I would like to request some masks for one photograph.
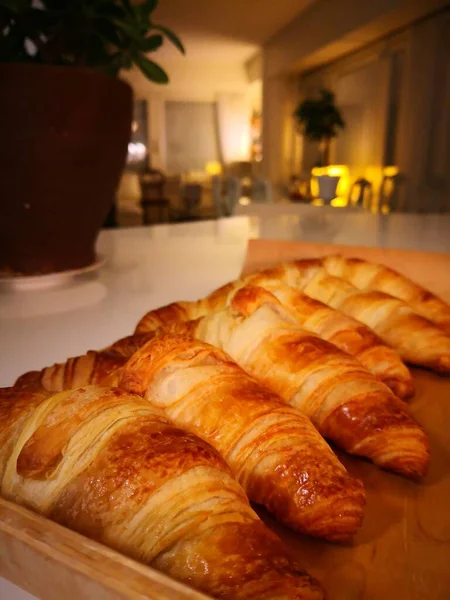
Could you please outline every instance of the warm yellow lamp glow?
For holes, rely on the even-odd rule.
[[[383,168],[383,175],[386,177],[393,177],[399,174],[399,168],[395,166],[387,166]]]
[[[205,164],[205,170],[210,176],[219,175],[222,173],[222,168],[221,164],[217,161],[211,161]]]
[[[318,181],[315,175],[311,179],[310,184],[310,188],[311,194],[314,199],[317,199],[319,195],[319,188]],[[314,203],[314,200],[311,202]]]
[[[335,176],[340,176],[348,174],[348,167],[344,165],[330,165],[323,167],[313,167],[312,172],[313,177],[322,175]]]
[[[330,205],[334,207],[346,207],[348,203],[348,199],[346,197],[342,197],[338,196],[331,200]]]

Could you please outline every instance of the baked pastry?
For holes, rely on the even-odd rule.
[[[396,351],[386,344],[369,328],[363,324],[291,287],[274,283],[265,282],[262,287],[270,291],[287,307],[292,309],[300,326],[305,329],[332,343],[355,358],[378,379],[384,383],[400,398],[410,398],[414,393],[414,386],[411,374]],[[258,278],[252,284],[260,285]]]
[[[443,329],[450,336],[450,305],[445,302],[430,291],[415,283],[408,278],[394,270],[383,265],[373,263],[357,258],[347,258],[335,255],[322,258],[322,263],[329,274],[341,278],[362,290],[380,291],[407,302],[417,312]]]
[[[18,378],[14,385],[15,388],[36,389],[43,389],[49,392],[56,392],[93,384],[113,385],[117,382],[116,372],[126,361],[127,349],[123,343],[123,351],[119,350],[110,352],[106,350],[102,352],[89,351],[84,355],[77,357],[70,358],[64,363],[56,364],[38,371],[27,372]]]
[[[350,476],[305,414],[286,405],[277,395],[260,385],[219,349],[187,336],[167,334],[159,330],[157,335],[145,334],[121,340],[107,350],[110,355],[131,353],[131,358],[114,374],[108,374],[121,388],[144,397],[160,408],[172,423],[201,437],[219,451],[252,501],[263,505],[278,519],[296,531],[335,541],[349,540],[361,524],[364,504],[364,491],[361,483]],[[84,368],[74,372],[80,385],[93,379],[96,361],[86,362],[80,357],[43,370],[40,383],[54,392],[72,384],[64,367],[77,363]]]
[[[290,281],[295,284],[296,273],[291,273],[289,262],[285,264],[230,283],[217,290],[204,299],[194,303],[182,303],[183,310],[175,310],[175,305],[171,305],[173,313],[169,314],[165,308],[159,309],[161,316],[157,322],[168,322],[170,317],[179,319],[203,316],[213,311],[224,309],[234,293],[241,287],[249,283],[263,288],[273,293],[282,304],[292,312],[301,327],[336,345],[340,349],[352,355],[380,380],[390,387],[399,398],[409,398],[415,393],[411,374],[397,353],[383,342],[370,328],[338,311],[308,296],[301,291],[284,283]],[[148,318],[155,319],[154,315]]]
[[[331,344],[300,328],[293,317],[272,294],[256,286],[248,285],[236,293],[227,309],[209,314],[190,326],[190,332],[198,338],[223,349],[248,372],[279,395],[288,403],[304,411],[323,436],[350,453],[367,457],[380,466],[411,477],[425,475],[429,460],[428,440],[424,432],[409,414],[406,405],[393,395],[389,388],[380,382],[357,361]],[[151,321],[147,316],[140,321],[137,331],[142,333]],[[183,323],[168,328],[180,331]]]
[[[299,325],[303,328],[334,344],[357,359],[381,381],[388,385],[397,396],[405,399],[414,395],[414,386],[411,374],[396,351],[386,344],[366,325],[310,297],[299,289],[291,286],[297,283],[298,273],[292,263],[286,263],[229,283],[215,291],[208,296],[195,302],[185,302],[173,303],[147,313],[140,322],[137,330],[150,330],[173,323],[193,320],[211,313],[225,308],[237,290],[250,283],[270,291],[293,313]]]
[[[134,354],[123,368],[119,381],[119,387],[148,398],[164,411],[165,415],[175,424],[202,437],[220,452],[252,501],[262,504],[281,521],[296,531],[336,541],[348,540],[361,524],[365,494],[360,482],[350,477],[329,447],[304,413],[288,406],[275,394],[262,386],[247,374],[222,351],[212,346],[185,336],[166,334],[155,337]]]
[[[424,317],[415,312],[413,308],[403,301],[378,291],[361,291],[342,279],[329,275],[319,260],[296,261],[295,268],[298,273],[297,284],[306,294],[333,307],[368,326],[388,344],[394,348],[406,362],[432,369],[440,373],[450,373],[450,337],[440,328]]]
[[[324,598],[320,587],[288,557],[280,539],[267,529],[250,506],[243,490],[231,475],[225,463],[214,449],[194,435],[175,428],[148,401],[114,388],[89,386],[53,395],[25,390],[2,390],[0,397],[0,480],[2,495],[70,528],[105,544],[218,598],[239,599],[291,599],[318,600]]]

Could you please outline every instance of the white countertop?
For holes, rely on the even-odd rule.
[[[359,209],[330,207],[281,202],[281,203],[237,205],[233,214],[249,216],[250,220],[251,237],[258,238],[288,240],[300,240],[310,242],[368,246],[442,252],[450,252],[450,214],[417,214],[395,213],[387,215],[373,214]]]
[[[245,256],[249,231],[246,217],[171,226],[106,230],[99,235],[98,252],[107,260],[97,274],[83,276],[63,286],[45,289],[11,292],[0,289],[0,336],[3,351],[0,363],[0,386],[10,386],[17,376],[27,370],[38,369],[45,366],[105,345],[132,332],[139,319],[146,311],[176,300],[193,300],[205,295],[217,287],[239,275]]]

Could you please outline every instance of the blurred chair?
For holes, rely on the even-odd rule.
[[[202,185],[199,183],[187,183],[182,186],[181,195],[183,206],[187,213],[191,213],[195,208],[199,207],[201,203],[202,193]]]
[[[249,161],[234,161],[236,162],[229,163],[226,167],[226,174],[231,177],[235,177],[241,179],[247,178],[250,179],[253,177],[253,164]]]
[[[226,177],[226,193],[224,205],[225,205],[226,216],[230,216],[233,212],[234,207],[239,201],[241,197],[242,193],[242,187],[241,183],[240,178],[236,177]]]
[[[391,212],[397,212],[402,209],[401,202],[401,186],[404,181],[404,175],[398,172],[398,168],[386,167],[383,174],[383,179],[380,188],[378,207],[380,212],[384,214]]]
[[[272,187],[269,181],[265,179],[261,178],[257,178],[252,182],[251,195],[252,202],[259,203],[270,203],[273,201],[272,192]]]
[[[164,188],[166,181],[164,174],[160,171],[148,168],[140,175],[139,180],[142,196],[140,202],[143,212],[143,221],[144,225],[148,225],[162,223],[168,223],[170,220],[170,203],[164,194]]]
[[[211,178],[211,195],[216,217],[216,218],[220,218],[226,215],[226,207],[224,206],[223,195],[223,182],[222,178],[218,175],[213,175]]]
[[[370,208],[372,204],[373,196],[373,187],[371,182],[364,178],[359,178],[352,184],[349,191],[348,200],[348,205],[354,207],[359,206],[365,208]]]
[[[164,194],[168,199],[170,203],[175,205],[179,204],[180,199],[181,195],[181,190],[182,184],[180,175],[170,175],[166,177],[164,189]]]

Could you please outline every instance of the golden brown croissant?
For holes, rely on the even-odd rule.
[[[298,274],[297,285],[310,296],[327,304],[332,307],[365,324],[397,351],[404,360],[412,364],[429,368],[441,373],[450,373],[450,337],[430,321],[417,313],[405,302],[381,292],[373,291],[361,291],[342,279],[329,275],[322,266],[320,260],[305,260],[294,263]]]
[[[89,351],[84,355],[68,359],[65,363],[57,364],[39,371],[28,372],[18,378],[14,385],[15,388],[37,389],[42,388],[50,392],[56,392],[91,384],[114,385],[117,380],[116,372],[125,364],[128,349],[122,343],[122,354],[120,348],[116,351],[106,351],[101,352]]]
[[[173,303],[169,313],[166,306],[148,315],[154,324],[156,313],[161,315],[158,319],[158,324],[170,322],[170,319],[179,321],[185,318],[193,319],[217,310],[224,309],[236,290],[249,283],[259,286],[273,293],[293,314],[301,327],[334,344],[339,348],[355,357],[379,379],[389,386],[398,397],[407,398],[413,395],[414,387],[411,375],[399,356],[394,350],[382,342],[380,338],[369,328],[359,322],[289,286],[284,282],[295,281],[296,272],[292,273],[288,263],[230,283],[217,290],[204,299],[194,303],[182,303],[182,311],[176,309]]]
[[[361,523],[364,495],[361,483],[351,478],[307,417],[301,412],[285,405],[280,398],[256,382],[219,349],[188,337],[167,334],[154,338],[137,351],[123,368],[119,382],[120,387],[151,399],[165,414],[175,424],[198,435],[213,445],[225,459],[252,501],[262,504],[280,520],[295,530],[335,541],[342,541],[352,536]]]
[[[362,290],[380,291],[407,302],[420,314],[440,327],[450,336],[450,305],[429,291],[394,270],[383,265],[373,263],[357,258],[346,258],[342,256],[329,256],[322,259],[322,263],[329,274],[341,278]]]
[[[223,349],[248,372],[276,392],[288,403],[303,410],[322,434],[348,452],[367,457],[380,466],[413,477],[421,476],[426,472],[429,460],[428,441],[420,426],[410,417],[407,407],[357,361],[333,345],[298,327],[294,318],[271,293],[255,286],[246,286],[238,291],[227,309],[207,315],[196,323],[193,332],[196,337]],[[142,333],[152,320],[145,316],[137,327]],[[183,327],[182,323],[175,326],[178,331]]]
[[[288,557],[280,540],[264,526],[250,506],[244,492],[216,451],[194,435],[175,428],[147,401],[114,388],[89,386],[53,395],[25,390],[3,390],[0,394],[0,479],[2,495],[85,535],[108,545],[218,598],[241,599],[322,599],[323,594],[319,586]]]
[[[260,385],[219,349],[187,336],[167,334],[159,331],[157,335],[146,334],[120,340],[107,351],[122,353],[131,352],[131,358],[119,371],[116,380],[121,388],[147,398],[161,409],[174,424],[198,435],[218,450],[252,501],[262,504],[281,521],[297,531],[335,541],[345,541],[354,534],[362,521],[364,500],[364,492],[361,483],[349,476],[337,458],[306,416],[299,410],[289,407],[275,394]],[[92,372],[95,368],[95,361],[90,361],[90,366],[80,357],[43,370],[40,383],[54,391],[62,390],[64,385],[71,387],[70,378],[64,372],[65,366],[79,361],[85,369],[77,372],[78,382],[84,377],[86,383],[93,378]],[[135,349],[143,344],[142,348],[134,354]]]

